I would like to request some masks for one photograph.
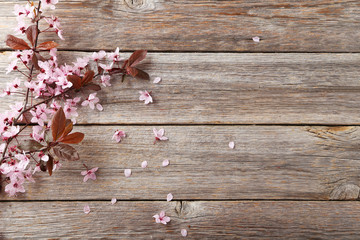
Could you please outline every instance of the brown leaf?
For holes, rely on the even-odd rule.
[[[138,50],[136,51],[132,54],[128,60],[127,66],[134,67],[141,61],[146,57],[147,53],[147,51],[145,50]]]
[[[52,156],[50,155],[49,154],[49,159],[46,164],[46,167],[50,176],[52,175],[53,165],[53,160],[54,160]]]
[[[80,159],[78,152],[77,153],[76,149],[69,145],[65,144],[59,144],[53,148],[54,154],[60,159],[72,161],[75,161]]]
[[[63,135],[64,136],[68,135],[72,130],[73,128],[73,124],[71,120],[67,119],[65,125],[65,129]]]
[[[40,44],[39,45],[37,48],[39,50],[50,50],[50,49],[58,47],[58,44],[56,42],[52,41],[46,41],[48,42],[44,42]]]
[[[59,142],[71,144],[76,144],[80,143],[83,139],[84,138],[84,134],[79,132],[75,132],[75,133],[70,134],[66,136],[65,136],[59,140]]]
[[[136,68],[131,67],[127,67],[127,71],[129,74],[130,75],[134,77],[138,74],[138,69]]]
[[[41,69],[38,64],[38,60],[36,52],[35,54],[33,54],[32,58],[32,62],[35,68],[35,69],[40,70]]]
[[[32,25],[28,27],[25,32],[28,40],[29,40],[33,47],[34,45],[35,44],[38,32],[38,29],[36,25]]]
[[[135,77],[139,79],[146,80],[150,80],[150,78],[149,74],[144,71],[143,71],[139,69],[137,69],[138,72]]]
[[[65,129],[65,122],[66,120],[64,112],[62,108],[60,108],[55,114],[52,119],[51,124],[51,128],[53,139],[53,141],[55,141],[61,136],[62,136]]]
[[[15,50],[25,50],[30,49],[29,45],[22,39],[16,37],[12,35],[7,35],[6,41],[6,45]]]
[[[43,148],[45,147],[38,142],[34,140],[30,139],[31,140],[25,140],[21,141],[21,143],[17,146],[20,150],[25,151],[32,151],[41,150],[39,149]]]
[[[74,88],[76,89],[80,89],[81,87],[81,81],[82,81],[80,77],[76,75],[68,75],[67,78],[67,80],[71,82],[72,83]]]
[[[90,70],[86,72],[82,80],[82,86],[92,81],[95,74],[94,71]]]

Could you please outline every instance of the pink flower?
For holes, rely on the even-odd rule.
[[[170,202],[173,198],[173,196],[170,192],[167,196],[167,202]]]
[[[35,181],[32,176],[33,175],[31,167],[25,172],[24,171],[24,175],[25,179],[26,179],[31,182],[34,183]]]
[[[147,161],[143,161],[141,164],[141,166],[142,168],[146,168],[148,164]]]
[[[187,236],[187,230],[185,229],[181,229],[181,234],[184,238],[185,237]]]
[[[115,132],[112,138],[112,139],[119,143],[122,139],[123,138],[127,137],[126,136],[125,132],[123,131],[118,130],[116,131]]]
[[[120,61],[119,48],[118,46],[115,51],[115,52],[108,53],[108,58],[109,60],[114,62],[119,61]]]
[[[8,74],[12,71],[18,69],[17,64],[18,60],[16,59],[14,60],[8,65],[6,74]]]
[[[19,192],[24,193],[25,191],[24,187],[23,186],[24,180],[18,179],[17,180],[11,181],[5,188],[5,192],[9,194],[9,196],[14,196]]]
[[[47,8],[55,9],[55,5],[58,3],[58,0],[41,0],[42,6],[42,7]]]
[[[165,212],[163,211],[161,211],[160,214],[157,214],[153,216],[155,219],[156,223],[161,223],[165,225],[171,220],[170,217],[166,216],[165,217]]]
[[[18,124],[17,126],[13,126],[3,133],[3,137],[8,138],[14,137],[14,136],[18,134],[20,130],[20,126]]]
[[[91,59],[97,62],[102,59],[106,56],[106,52],[102,50],[98,52],[99,53],[95,52],[93,53],[91,57]]]
[[[164,167],[168,166],[170,162],[168,162],[170,161],[166,159],[166,161],[165,159],[162,163],[163,168]]]
[[[168,140],[168,138],[164,136],[164,131],[165,133],[164,129],[157,130],[156,128],[153,128],[153,132],[155,136],[155,142],[159,140],[162,141]]]
[[[132,172],[131,173],[131,169],[125,169],[124,172],[125,177],[130,177]]]
[[[162,80],[161,77],[156,77],[153,82],[153,83],[157,84],[158,83]]]
[[[53,171],[58,170],[62,167],[62,164],[58,161],[55,160],[54,163],[53,167]]]
[[[98,105],[99,100],[100,99],[96,97],[96,95],[98,93],[94,93],[90,94],[88,98],[84,101],[83,101],[81,105],[84,106],[88,106],[88,104],[91,109],[95,109],[95,105],[96,107],[100,112],[101,110],[102,112],[103,108],[99,103]]]
[[[83,210],[85,214],[89,214],[91,210],[90,209],[89,205],[85,205]]]
[[[255,42],[260,42],[260,38],[256,36],[257,37],[253,37],[252,40]]]
[[[236,144],[232,141],[233,142],[229,142],[229,148],[234,149],[235,145]]]
[[[145,101],[145,104],[148,104],[153,102],[153,100],[149,92],[145,90],[146,91],[139,91],[140,95],[139,100],[141,101]]]
[[[110,79],[110,75],[102,75],[101,78],[101,82],[104,87],[111,86]]]
[[[85,182],[89,179],[96,180],[96,175],[95,173],[98,169],[98,167],[97,167],[90,170],[80,172],[82,173],[80,174],[85,176],[83,180]]]
[[[111,203],[113,206],[117,201],[117,199],[116,198],[112,198]]]
[[[113,65],[113,61],[112,63],[108,65],[100,63],[99,65],[102,69],[103,67],[103,70],[108,72],[112,69]]]

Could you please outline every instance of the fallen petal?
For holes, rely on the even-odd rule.
[[[142,168],[146,168],[148,164],[147,161],[143,161],[141,164],[141,166]]]
[[[181,234],[184,238],[185,237],[187,236],[187,230],[185,229],[181,229]]]
[[[112,198],[111,203],[113,206],[117,201],[117,199],[116,198]]]
[[[89,214],[90,213],[90,209],[89,205],[85,205],[84,208],[84,212],[85,214]]]
[[[254,37],[252,38],[254,42],[260,42],[260,38],[256,36],[257,37]]]
[[[131,175],[131,169],[125,169],[124,171],[125,177],[130,177]]]
[[[156,77],[153,82],[154,83],[158,83],[162,80],[161,77]]]
[[[170,202],[173,198],[173,196],[170,192],[167,196],[167,201]]]
[[[162,166],[165,167],[169,165],[169,160],[165,159],[167,160],[165,160],[162,162]]]
[[[229,142],[229,148],[234,149],[235,145],[236,144],[232,141],[233,142]]]

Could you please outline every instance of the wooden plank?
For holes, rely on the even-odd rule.
[[[353,110],[358,108],[360,83],[358,78],[360,71],[358,64],[360,60],[360,54],[241,54],[219,53],[215,54],[195,53],[151,53],[141,68],[148,71],[152,77],[161,76],[164,80],[159,84],[154,84],[150,82],[127,80],[121,84],[119,76],[113,80],[111,88],[106,88],[98,94],[102,100],[104,112],[91,111],[88,107],[81,111],[78,123],[121,124],[135,123],[140,124],[202,124],[206,123],[237,124],[342,124],[360,124],[358,113]],[[4,52],[0,57],[0,88],[4,88],[7,82],[20,74],[5,75],[5,69],[8,63],[9,52]],[[139,91],[146,89],[153,92],[154,104],[146,105],[139,101]],[[89,53],[67,52],[60,54],[65,62],[71,63],[79,56],[88,56]],[[17,98],[1,98],[0,107],[1,112],[5,111],[10,103]],[[21,96],[16,100],[22,100]]]
[[[124,50],[143,49],[166,51],[240,51],[263,52],[293,51],[300,52],[358,52],[360,48],[358,27],[360,23],[360,5],[358,1],[350,0],[305,0],[299,1],[281,0],[248,1],[190,0],[167,1],[159,0],[139,0],[135,1],[125,0],[97,0],[73,0],[59,2],[56,11],[48,12],[61,18],[66,41],[61,42],[61,49],[113,49],[117,46]],[[13,0],[2,2],[0,9],[2,13],[0,17],[0,35],[5,36],[13,31],[16,26],[16,20],[12,13],[14,5],[20,2]],[[262,39],[260,43],[255,43],[252,39],[256,35]],[[5,44],[1,40],[0,48],[4,48]],[[45,40],[54,39],[51,37]]]
[[[0,233],[1,239],[48,238],[69,238],[73,239],[82,238],[131,239],[181,239],[180,230],[184,228],[188,229],[188,239],[267,239],[271,238],[286,239],[358,239],[360,223],[360,205],[355,202],[299,202],[295,201],[285,202],[278,201],[250,202],[246,201],[232,202],[158,202],[118,202],[114,205],[110,205],[110,200],[106,202],[23,202],[19,203],[5,202],[0,203],[2,210],[0,214],[2,227]],[[164,209],[171,219],[169,225],[156,224],[151,216]],[[89,205],[92,211],[88,216],[83,213],[83,208],[85,204]]]
[[[218,199],[222,200],[231,199],[300,199],[304,200],[357,199],[359,195],[359,147],[360,132],[358,127],[315,127],[273,126],[165,126],[166,135],[171,140],[153,145],[152,126],[83,126],[76,129],[86,134],[85,140],[78,148],[82,161],[76,162],[63,162],[63,169],[55,172],[51,178],[45,174],[37,174],[35,184],[26,184],[27,193],[15,198],[8,198],[3,192],[0,199],[21,200],[49,200],[110,199],[114,197],[127,200],[163,200],[170,191],[176,199],[201,200]],[[84,170],[83,161],[91,168],[99,167],[97,181],[82,182],[83,176],[79,173]],[[118,128],[126,132],[129,136],[119,144],[111,140],[112,133]],[[132,169],[132,176],[126,179],[123,171],[127,168]],[[148,168],[143,169],[139,166],[143,160],[148,161]],[[169,159],[171,164],[167,167],[161,166],[164,159]],[[229,141],[235,141],[236,148],[231,150],[228,146]]]

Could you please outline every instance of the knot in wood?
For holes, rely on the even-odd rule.
[[[331,200],[354,200],[358,199],[360,190],[360,187],[354,184],[342,184],[342,185],[335,187],[333,191],[331,192],[330,197]]]
[[[132,12],[142,12],[151,10],[155,9],[155,5],[154,0],[125,0],[125,3],[129,11],[130,10]]]

